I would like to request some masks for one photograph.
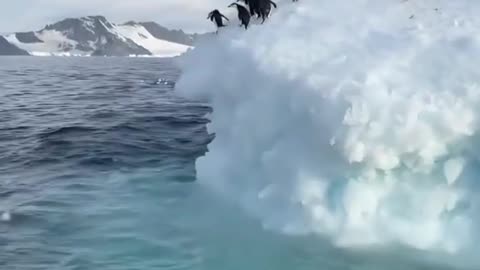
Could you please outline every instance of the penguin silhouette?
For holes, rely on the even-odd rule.
[[[258,8],[258,0],[237,0],[237,2],[243,2],[249,7],[250,15],[253,16],[256,14],[259,16],[259,14],[257,14]]]
[[[250,14],[246,7],[243,6],[236,3],[233,3],[228,6],[229,7],[236,7],[238,12],[238,17],[241,22],[241,25],[239,26],[244,26],[246,30],[247,29],[249,24],[251,15]]]
[[[218,11],[216,8],[215,10],[211,11],[208,15],[207,19],[209,19],[216,24],[217,28],[217,34],[218,32],[218,28],[224,27],[227,26],[223,24],[223,22],[222,17],[229,21],[229,19]]]
[[[277,4],[274,2],[270,0],[257,0],[258,2],[258,10],[257,14],[262,18],[262,25],[265,21],[267,17],[268,18],[270,14],[271,9],[272,5],[274,8],[277,8]]]

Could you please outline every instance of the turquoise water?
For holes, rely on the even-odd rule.
[[[211,110],[205,104],[184,100],[175,95],[174,83],[180,73],[169,60],[109,58],[2,58],[0,62],[0,212],[0,269],[92,269],[97,270],[196,269],[333,269],[399,269],[458,269],[458,262],[431,254],[395,247],[354,250],[344,250],[331,246],[329,241],[315,236],[291,236],[264,229],[260,221],[248,216],[232,202],[217,197],[195,180],[195,159],[205,153],[212,136],[207,134],[205,114]]]

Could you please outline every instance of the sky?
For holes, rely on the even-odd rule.
[[[214,25],[206,19],[209,11],[217,8],[226,14],[228,10],[227,5],[234,1],[224,0],[14,0],[12,1],[4,1],[0,10],[0,33],[37,30],[41,29],[47,24],[55,22],[68,17],[77,17],[91,15],[103,15],[112,22],[117,23],[122,23],[130,20],[141,21],[154,21],[169,28],[178,29],[183,29],[188,32],[202,32],[214,30]]]

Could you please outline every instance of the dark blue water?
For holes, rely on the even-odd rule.
[[[207,143],[210,139],[206,132],[204,115],[210,109],[203,105],[183,100],[174,95],[172,82],[180,75],[169,60],[117,59],[20,58],[2,58],[0,64],[0,213],[12,220],[0,223],[0,265],[2,269],[49,269],[53,267],[79,269],[134,269],[138,263],[135,258],[139,253],[153,253],[156,260],[145,264],[167,265],[173,263],[161,257],[190,256],[195,257],[194,251],[187,249],[168,255],[169,238],[175,235],[168,234],[156,241],[151,237],[170,226],[167,216],[163,212],[189,192],[187,183],[194,181],[194,159],[205,152]],[[172,239],[188,246],[188,237],[178,234],[186,239]],[[168,83],[157,83],[160,77]],[[172,232],[182,227],[171,227]]]
[[[0,269],[148,270],[153,269],[296,269],[368,270],[373,269],[456,269],[423,254],[404,250],[378,250],[346,251],[331,247],[327,241],[313,237],[293,237],[265,230],[258,221],[247,216],[233,205],[204,190],[195,179],[195,159],[207,151],[207,145],[213,137],[207,134],[205,114],[211,109],[204,104],[182,99],[175,95],[174,82],[181,73],[170,59],[86,58],[30,58],[0,57],[0,216]]]

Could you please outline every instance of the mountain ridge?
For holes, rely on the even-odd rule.
[[[0,36],[0,55],[29,55],[29,53],[28,52],[17,47],[11,44],[2,36]]]
[[[48,25],[37,31],[19,32],[1,35],[0,55],[28,55],[45,56],[49,55],[60,56],[143,56],[172,57],[180,55],[192,48],[196,39],[206,34],[188,34],[181,30],[171,30],[152,21],[144,22],[128,21],[122,24],[115,24],[100,15],[73,18],[67,18]]]

